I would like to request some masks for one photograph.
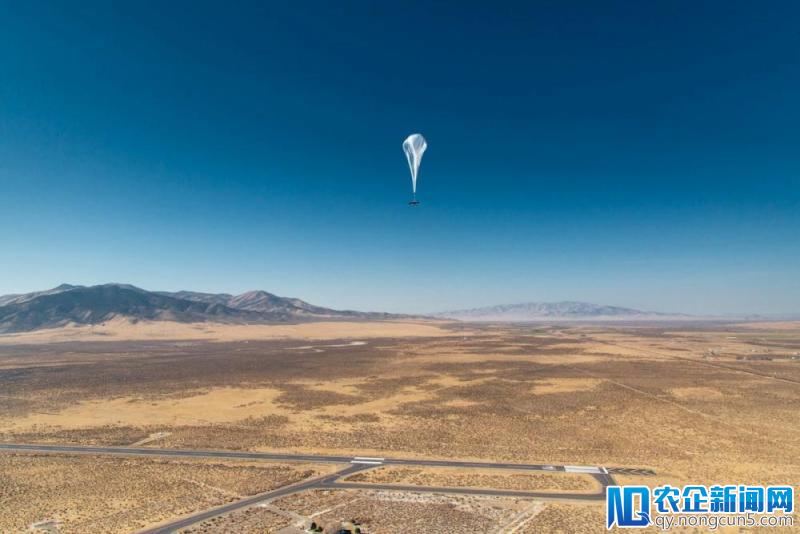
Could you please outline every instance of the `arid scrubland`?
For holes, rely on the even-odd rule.
[[[388,466],[362,472],[349,476],[345,480],[349,482],[412,485],[422,486],[451,487],[490,488],[524,491],[563,491],[573,493],[583,492],[594,493],[600,490],[600,485],[591,478],[585,475],[565,473],[519,472],[505,470],[479,469],[471,470],[460,468],[445,468]]]
[[[402,492],[368,491],[318,490],[279,499],[274,503],[278,507],[311,517],[320,524],[336,521],[357,521],[371,534],[388,534],[400,532],[426,532],[439,533],[462,532],[490,532],[498,525],[509,521],[529,504],[521,501],[488,497],[418,494]]]
[[[348,335],[332,341],[326,327],[324,339],[256,339],[216,342],[184,339],[173,341],[88,341],[0,346],[0,442],[126,445],[142,442],[148,447],[248,450],[607,466],[619,482],[800,484],[800,325],[739,325],[710,323],[695,325],[437,325],[435,337],[383,337]],[[90,498],[59,502],[61,513],[103,523],[111,532],[210,505],[227,497],[182,481],[173,508],[161,509],[149,489],[120,485],[120,502],[89,507]],[[198,478],[196,470],[174,460],[154,469],[151,460],[0,455],[8,467],[0,476],[14,476],[16,500],[35,494],[42,479],[64,488],[73,477],[57,474],[68,468],[79,481],[84,465],[101,466],[125,462],[125,473],[156,471],[142,479],[177,480],[179,470]],[[530,474],[387,469],[357,475],[386,483],[528,489],[550,484],[555,490],[588,491],[576,485],[592,479],[542,478]],[[359,491],[341,513],[369,512],[375,533],[409,516],[431,517],[430,532],[437,532],[437,517],[481,531],[501,521],[456,508],[449,512],[416,510],[420,503],[391,504]],[[550,503],[533,513],[520,532],[547,532],[545,525],[595,523],[602,507]],[[238,512],[259,529],[278,521],[265,510]],[[46,519],[15,503],[15,525]],[[240,494],[259,487],[226,486],[209,474],[202,482]],[[647,468],[656,474],[644,477],[612,468]],[[245,484],[254,465],[249,465],[239,484]],[[127,518],[125,509],[142,511]],[[275,476],[262,479],[268,486]]]
[[[131,532],[177,516],[205,509],[299,481],[331,468],[299,464],[287,465],[225,460],[185,460],[94,456],[3,453],[0,458],[0,532],[25,532],[31,525],[51,522],[63,533],[106,532]]]

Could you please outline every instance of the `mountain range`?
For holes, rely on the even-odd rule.
[[[0,333],[20,332],[75,324],[80,325],[98,324],[120,316],[133,320],[167,320],[185,322],[210,321],[228,323],[282,323],[315,320],[358,319],[382,319],[402,317],[390,314],[335,310],[313,305],[299,299],[282,297],[263,291],[252,291],[237,295],[182,291],[173,293],[148,291],[128,284],[110,284],[86,286],[64,284],[52,289],[31,293],[0,296]]]
[[[237,295],[222,293],[148,291],[128,284],[109,284],[89,286],[63,284],[53,289],[29,293],[0,296],[0,333],[22,332],[68,325],[86,325],[99,324],[118,317],[133,320],[234,323],[293,323],[320,320],[373,320],[407,318],[423,318],[419,316],[331,309],[314,305],[296,298],[281,297],[265,291],[251,291]],[[588,321],[645,321],[700,320],[714,318],[644,311],[628,308],[571,301],[555,302],[532,302],[457,310],[427,315],[427,318],[482,322]],[[762,316],[753,320],[764,320]]]
[[[435,317],[468,321],[511,322],[542,321],[557,319],[570,320],[654,320],[687,319],[692,316],[677,314],[669,314],[644,311],[628,308],[571,301],[559,302],[533,302],[456,310],[434,314]]]

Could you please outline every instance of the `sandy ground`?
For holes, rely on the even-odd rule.
[[[336,339],[359,338],[430,337],[450,336],[454,334],[440,327],[444,323],[430,322],[396,321],[352,322],[316,322],[295,324],[251,325],[238,325],[211,323],[185,323],[165,321],[154,322],[148,321],[133,322],[119,318],[95,326],[72,326],[21,333],[0,335],[0,344],[12,345],[23,344],[41,344],[76,341],[201,340],[222,342],[252,340],[287,339],[330,340]]]
[[[511,525],[520,513],[532,509],[529,501],[519,499],[435,494],[422,494],[391,491],[370,491],[316,490],[281,498],[274,503],[280,508],[311,517],[320,525],[326,526],[344,521],[356,520],[371,534],[391,534],[419,532],[427,534],[480,533],[496,534],[509,533],[510,529],[500,529],[505,525]],[[245,532],[234,518],[229,518],[235,520],[220,525],[224,532]]]
[[[56,532],[80,534],[94,532],[117,533],[134,532],[170,518],[206,509],[331,471],[336,467],[328,465],[270,463],[227,460],[200,460],[90,456],[73,456],[1,453],[0,462],[0,533],[31,532],[28,528],[32,524],[52,523]]]
[[[765,322],[743,323],[735,325],[739,327],[756,329],[761,330],[769,329],[770,330],[791,330],[789,331],[800,329],[800,321],[775,321],[773,322]]]
[[[348,482],[450,487],[496,488],[523,491],[545,491],[579,493],[594,493],[600,490],[599,482],[586,475],[567,473],[558,473],[515,471],[492,469],[469,470],[460,468],[436,467],[388,466],[357,473],[346,478]]]
[[[243,420],[249,417],[260,416],[266,413],[277,413],[280,409],[273,404],[280,391],[271,389],[219,388],[200,394],[177,398],[154,401],[135,397],[121,397],[108,400],[97,400],[80,402],[59,412],[43,413],[35,413],[24,419],[12,421],[11,425],[18,430],[57,425],[72,428],[85,428],[123,423],[137,425],[182,425],[202,423],[207,424]]]
[[[655,473],[622,471],[614,475],[620,483],[680,485],[702,483],[799,484],[800,328],[744,328],[733,325],[664,325],[543,327],[539,325],[457,327],[423,323],[319,323],[257,327],[274,337],[237,341],[236,326],[218,326],[228,341],[131,341],[51,344],[0,345],[0,441],[127,445],[143,441],[153,447],[249,450],[585,465],[649,469]],[[501,524],[515,524],[516,511],[490,516],[490,508],[463,508],[455,502],[418,502],[409,495],[400,508],[393,496],[347,499],[328,517],[345,519],[362,512],[376,533],[421,517],[437,526],[428,531],[489,531]],[[547,505],[519,518],[520,532],[602,532],[602,506]],[[418,483],[518,487],[548,483],[552,480],[501,472],[389,472],[390,478]],[[240,520],[255,532],[269,530],[276,517],[265,514],[242,514]],[[22,466],[17,479],[21,492],[36,492],[30,484],[38,474],[36,460]],[[293,341],[283,336],[300,331],[309,341]],[[132,501],[150,502],[143,493],[130,496]],[[387,328],[407,334],[387,335]],[[363,335],[370,328],[376,337]]]

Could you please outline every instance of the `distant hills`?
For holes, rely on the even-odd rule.
[[[518,322],[533,321],[542,321],[558,319],[565,320],[655,320],[688,319],[692,316],[677,314],[668,314],[644,311],[628,308],[570,301],[560,302],[533,302],[458,310],[434,314],[435,317],[468,321]]]
[[[384,319],[402,317],[390,314],[335,310],[312,305],[299,299],[282,297],[263,291],[252,291],[238,295],[189,292],[151,292],[128,284],[110,284],[91,286],[79,286],[64,284],[52,289],[31,293],[0,296],[0,333],[20,332],[64,326],[71,324],[84,325],[97,324],[119,317],[135,320],[167,320],[183,322],[199,322],[208,321],[234,323],[281,323],[331,319]]]
[[[50,290],[0,296],[0,334],[66,326],[100,324],[115,318],[137,320],[244,324],[265,323],[293,323],[323,320],[381,320],[424,317],[419,316],[331,309],[314,305],[299,299],[278,296],[264,291],[250,291],[239,295],[185,291],[171,292],[148,291],[128,284],[109,284],[89,286],[63,284]],[[647,321],[730,320],[734,319],[767,320],[764,316],[706,317],[645,311],[629,308],[572,301],[557,302],[532,302],[457,310],[428,315],[423,318],[482,322],[611,321]]]

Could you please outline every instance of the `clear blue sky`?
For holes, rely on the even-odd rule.
[[[68,283],[129,282],[149,289],[239,292],[259,288],[333,307],[415,312],[534,300],[576,300],[688,313],[800,312],[800,6],[797,2],[555,2],[275,2],[4,2],[0,2],[0,293],[27,291]],[[429,139],[418,185],[419,209],[409,208],[410,178],[400,143],[417,130]]]

